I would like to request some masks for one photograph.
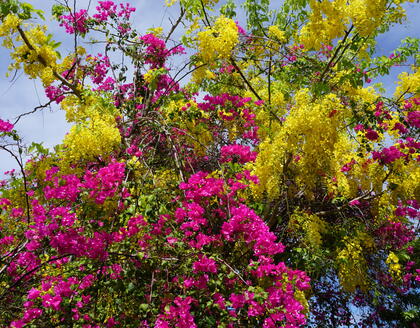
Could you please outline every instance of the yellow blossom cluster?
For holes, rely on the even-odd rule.
[[[392,184],[393,188],[391,195],[393,197],[393,201],[400,199],[406,200],[411,199],[417,199],[420,194],[420,167],[415,160],[411,160],[407,162],[404,158],[400,158],[393,163],[393,174],[390,175],[388,179],[388,183]],[[418,157],[418,152],[410,155],[414,158]],[[406,149],[401,149],[402,151],[406,151]]]
[[[329,44],[334,39],[343,36],[349,19],[345,13],[345,8],[347,5],[347,0],[336,0],[331,2],[327,0],[320,1],[310,0],[310,6],[312,10],[308,23],[301,29],[300,38],[301,43],[304,44],[306,49],[320,49],[322,44]]]
[[[394,252],[390,252],[386,260],[386,264],[388,265],[389,269],[389,271],[394,279],[398,280],[401,279],[402,273],[402,268],[400,263],[399,265],[399,259]]]
[[[88,121],[83,124],[79,124],[72,127],[69,133],[65,137],[63,142],[67,150],[65,154],[65,157],[71,160],[91,160],[101,156],[109,155],[121,141],[121,137],[119,131],[115,126],[115,121],[114,123],[104,119],[98,115],[95,115]]]
[[[404,13],[398,3],[395,11],[391,11],[387,4],[387,0],[332,0],[324,0],[320,1],[312,0],[310,2],[311,12],[308,23],[301,29],[300,36],[300,41],[304,44],[306,49],[312,49],[319,50],[322,44],[329,44],[335,39],[344,36],[345,31],[351,26],[354,26],[359,35],[366,37],[372,34],[383,22],[385,15],[388,15],[390,20],[395,21],[402,20]]]
[[[221,15],[215,22],[214,26],[197,33],[198,47],[200,54],[200,56],[205,63],[210,63],[216,59],[229,59],[234,48],[238,42],[238,30],[236,24],[233,20]]]
[[[294,103],[281,127],[275,135],[267,137],[260,145],[260,152],[255,164],[254,171],[260,178],[260,184],[254,188],[257,195],[266,192],[269,197],[273,199],[279,196],[280,188],[288,177],[295,179],[299,187],[303,189],[309,195],[320,177],[326,177],[331,174],[334,159],[342,157],[339,150],[346,151],[348,147],[339,146],[348,141],[342,132],[342,125],[349,113],[347,108],[341,104],[340,100],[335,94],[328,94],[315,101],[307,89],[300,89],[294,97]]]
[[[407,93],[414,94],[414,96],[420,96],[420,71],[417,67],[413,67],[413,72],[414,73],[410,74],[407,72],[403,72],[398,76],[399,82],[398,80],[398,85],[394,93],[394,97],[398,98],[403,95]]]
[[[301,304],[304,308],[305,313],[308,313],[310,309],[308,301],[304,292],[300,290],[296,290],[294,294],[295,299]]]
[[[366,260],[363,255],[366,248],[373,248],[374,243],[372,237],[365,233],[359,232],[355,237],[351,238],[347,236],[342,240],[344,247],[338,250],[337,259],[336,257],[338,268],[338,276],[344,290],[348,292],[354,292],[356,288],[360,288],[361,290],[365,290],[369,287],[369,283],[366,272],[367,268]]]
[[[71,95],[67,97],[60,103],[61,107],[66,113],[66,118],[68,122],[74,122],[79,123],[84,121],[96,115],[100,115],[102,119],[107,120],[113,120],[119,113],[118,109],[109,101],[103,97],[99,97],[93,93],[84,95],[83,102],[74,95]]]
[[[10,35],[16,32],[18,27],[21,22],[21,18],[20,20],[16,15],[12,14],[8,14],[3,20],[1,25],[0,23],[0,37],[5,37]],[[3,45],[5,45],[4,42]]]
[[[289,222],[289,228],[293,231],[302,231],[304,235],[304,239],[303,240],[305,245],[316,249],[322,246],[322,233],[326,232],[327,223],[317,216],[313,214],[309,214],[302,211],[296,210],[292,215]]]
[[[61,103],[61,107],[65,110],[67,121],[77,123],[71,129],[64,139],[64,144],[66,150],[64,155],[66,159],[75,160],[87,160],[108,155],[114,150],[121,141],[121,137],[118,129],[116,126],[115,118],[118,114],[118,110],[109,102],[104,101],[103,98],[99,98],[94,95],[86,95],[82,102],[75,96],[69,96]]]
[[[178,0],[165,0],[165,5],[169,7],[173,6]]]
[[[351,19],[353,24],[361,36],[367,36],[373,32],[380,25],[386,10],[387,0],[351,0],[347,8],[348,10],[348,14]]]
[[[22,42],[21,45],[15,45],[11,38],[12,37],[7,38],[9,43],[8,46],[13,49],[11,56],[14,61],[9,67],[9,70],[19,69],[22,65],[25,73],[32,79],[40,77],[45,86],[51,84],[56,78],[53,70],[56,66],[56,62],[58,58],[56,52],[48,43],[48,38],[45,32],[47,27],[41,26],[37,26],[23,33],[28,41],[23,42],[22,36],[18,35],[14,40],[18,42]]]
[[[268,28],[269,34],[270,37],[274,37],[276,39],[280,42],[283,43],[287,41],[286,37],[285,32],[279,29],[278,27],[279,26],[273,25]]]
[[[58,64],[58,54],[50,43],[50,37],[46,33],[46,27],[41,25],[31,26],[27,24],[21,27],[21,21],[16,15],[8,14],[4,19],[0,27],[0,37],[3,37],[3,44],[6,48],[11,49],[11,57],[14,61],[9,67],[9,71],[20,69],[22,66],[26,75],[33,79],[40,78],[46,87],[59,78],[60,73],[70,68],[74,57],[67,58]]]

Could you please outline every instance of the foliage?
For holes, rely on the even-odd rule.
[[[14,157],[21,171],[0,182],[0,325],[7,327],[193,327],[414,327],[419,318],[418,273],[419,166],[420,76],[417,39],[407,38],[388,56],[375,56],[375,37],[404,21],[403,0],[287,1],[278,9],[267,0],[247,0],[238,8],[234,1],[200,0],[170,0],[166,4],[179,9],[180,17],[166,33],[160,27],[140,35],[129,21],[135,7],[101,0],[93,11],[55,4],[51,14],[74,40],[74,49],[64,57],[58,51],[60,45],[36,19],[44,15],[27,3],[9,0],[0,1],[0,36],[11,57],[10,71],[22,69],[29,78],[41,80],[49,102],[33,111],[57,103],[73,126],[60,145],[51,151],[36,143],[26,147],[18,132],[18,121],[29,113],[22,113],[14,123],[0,119],[0,149]],[[400,74],[393,96],[368,84],[390,73],[394,66],[410,67]],[[89,55],[80,43],[89,39],[104,49]],[[186,26],[181,44],[171,37],[182,22]],[[234,21],[241,11],[245,12],[246,22]],[[180,58],[187,58],[187,64],[177,69]],[[25,151],[31,158],[24,163]]]

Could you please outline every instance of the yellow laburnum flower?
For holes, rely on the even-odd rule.
[[[394,279],[401,279],[402,272],[401,267],[401,266],[399,263],[399,259],[394,252],[390,252],[386,260],[386,264],[388,264],[389,270]]]
[[[387,2],[386,0],[351,0],[347,8],[347,12],[358,32],[363,36],[367,36],[371,34],[382,22],[383,16],[385,15]]]
[[[174,5],[178,0],[165,0],[165,5],[168,7],[170,7]]]
[[[301,29],[300,36],[300,42],[305,45],[305,49],[312,49],[319,50],[322,44],[330,44],[333,39],[343,36],[349,19],[345,14],[345,8],[347,4],[347,0],[340,0],[332,1],[324,0],[320,2],[314,0],[310,1],[311,13],[309,17],[309,22]]]
[[[398,75],[399,82],[398,80],[398,85],[394,93],[394,98],[398,98],[405,93],[412,93],[416,96],[420,96],[420,71],[417,67],[413,67],[413,72],[414,73],[410,74],[407,72],[403,72]]]
[[[277,40],[283,43],[287,41],[285,34],[285,32],[280,30],[277,25],[273,25],[268,28],[269,32],[269,36],[275,37]]]
[[[143,76],[144,80],[148,83],[150,84],[154,79],[156,76],[156,74],[153,74],[158,70],[156,69],[150,69],[150,70],[146,72]]]
[[[221,15],[216,21],[213,27],[207,29],[207,30],[199,32],[197,35],[198,44],[198,48],[200,52],[200,56],[204,62],[209,63],[216,59],[226,59],[230,58],[232,52],[238,41],[238,30],[236,24],[233,20]]]
[[[331,176],[334,168],[333,156],[335,149],[339,148],[341,143],[347,140],[342,128],[346,118],[350,113],[348,108],[344,107],[339,98],[333,94],[328,94],[314,102],[307,88],[297,92],[294,98],[294,103],[285,121],[276,134],[268,136],[259,146],[259,153],[255,164],[254,173],[260,178],[260,184],[254,187],[257,195],[266,192],[270,199],[274,199],[279,196],[280,188],[284,183],[285,174],[293,174],[298,186],[310,195],[312,189],[321,177]]]
[[[303,240],[304,244],[308,245],[314,249],[318,249],[322,244],[322,238],[321,233],[327,232],[326,231],[327,226],[326,222],[321,219],[317,216],[313,214],[308,214],[304,212],[300,211],[295,211],[292,215],[289,222],[289,228],[293,231],[297,231],[301,230],[304,234]]]
[[[156,28],[152,28],[148,29],[148,33],[149,32],[158,37],[162,37],[163,33],[163,27],[154,27]]]
[[[92,117],[88,122],[82,124],[78,124],[72,127],[69,133],[65,136],[63,144],[67,147],[67,150],[64,154],[64,158],[72,161],[87,160],[91,160],[101,156],[107,156],[118,146],[121,141],[121,137],[119,131],[116,126],[107,120],[103,120],[98,114],[96,117]]]
[[[310,6],[311,10],[308,23],[304,25],[300,32],[300,41],[304,44],[306,49],[312,49],[319,50],[322,44],[331,44],[334,39],[344,36],[344,32],[352,25],[359,34],[366,37],[372,34],[383,22],[384,16],[391,12],[387,7],[388,1],[384,0],[321,0],[323,1],[310,0]],[[397,7],[397,14],[394,18],[389,15],[387,19],[392,22],[399,21],[403,18],[404,14],[400,9],[403,8]]]
[[[364,248],[373,244],[371,238],[364,233],[359,233],[358,235],[352,238],[347,236],[343,238],[344,247],[338,251],[337,258],[336,258],[338,266],[338,276],[343,289],[348,292],[354,292],[358,288],[364,291],[368,288],[369,284],[366,271],[367,269],[367,263],[363,255]],[[365,245],[367,241],[368,245]]]
[[[8,14],[4,19],[1,25],[0,26],[0,37],[3,37],[14,33],[16,29],[21,22],[22,20],[17,17],[16,15],[12,14]]]
[[[49,67],[45,68],[44,68],[41,73],[41,79],[45,87],[51,84],[57,78],[55,78],[53,70]]]

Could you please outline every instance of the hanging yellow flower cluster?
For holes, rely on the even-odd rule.
[[[260,145],[260,152],[254,167],[254,173],[260,178],[260,184],[254,187],[257,195],[266,192],[269,197],[273,199],[279,196],[281,187],[287,175],[293,175],[299,186],[309,194],[311,189],[320,178],[331,174],[332,164],[335,159],[343,156],[342,152],[346,153],[350,147],[347,138],[340,132],[348,114],[348,109],[342,105],[338,97],[333,94],[328,94],[321,98],[314,101],[307,89],[300,89],[294,97],[294,104],[277,134],[266,138]]]
[[[46,26],[39,25],[33,26],[29,24],[20,25],[21,21],[15,14],[8,14],[4,19],[0,27],[0,37],[3,37],[3,44],[6,48],[11,49],[11,56],[13,63],[9,65],[9,71],[17,70],[22,67],[27,76],[33,79],[40,78],[44,86],[48,86],[59,78],[60,73],[70,68],[74,59],[74,55],[66,57],[60,64],[58,61],[58,54],[54,49],[53,44],[50,43],[50,36],[46,34]],[[77,53],[81,51],[79,46]]]
[[[402,275],[401,264],[399,264],[399,259],[394,252],[390,252],[386,260],[386,264],[387,264],[389,268],[389,271],[395,280],[400,280]]]
[[[308,246],[312,248],[317,249],[322,245],[322,233],[326,232],[326,228],[327,226],[326,222],[321,219],[317,216],[313,214],[309,214],[302,211],[296,210],[292,215],[289,222],[289,228],[293,231],[297,232],[302,231],[304,235],[303,239],[305,246]]]
[[[372,239],[367,233],[359,232],[355,237],[351,238],[347,236],[343,238],[344,247],[338,251],[337,259],[338,271],[338,276],[344,290],[348,292],[354,292],[357,287],[364,291],[369,287],[369,283],[366,272],[367,268],[366,260],[363,255],[365,253],[364,249],[369,248],[373,248],[374,243]]]
[[[76,122],[64,139],[64,146],[67,147],[63,157],[70,160],[91,160],[100,156],[106,156],[110,154],[121,141],[120,133],[116,125],[115,118],[118,114],[118,110],[110,103],[105,103],[102,98],[98,98],[93,95],[87,95],[83,102],[79,101],[76,96],[68,96],[61,104],[62,108],[66,111],[66,117],[69,122]]]
[[[210,63],[216,59],[229,59],[234,48],[238,42],[238,29],[235,22],[233,20],[221,15],[215,22],[214,26],[206,29],[205,31],[198,32],[197,37],[200,56],[205,63]]]
[[[372,34],[382,23],[386,14],[391,21],[399,21],[405,16],[404,12],[399,3],[395,2],[396,6],[392,10],[387,6],[387,0],[333,0],[335,1],[325,0],[320,1],[310,0],[310,6],[312,11],[307,24],[301,29],[300,36],[300,41],[304,44],[306,49],[312,49],[319,50],[322,44],[329,44],[335,39],[344,36],[345,31],[353,25],[360,36],[366,37]]]

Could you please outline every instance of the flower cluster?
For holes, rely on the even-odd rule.
[[[73,14],[60,16],[60,26],[63,26],[68,34],[80,33],[81,35],[86,34],[88,30],[87,23],[88,15],[87,10],[81,9],[80,11],[76,12]]]
[[[164,65],[166,58],[172,55],[185,53],[185,49],[181,46],[177,46],[173,48],[168,50],[164,41],[160,39],[153,34],[146,34],[139,39],[147,46],[145,50],[146,58],[146,63],[151,65],[151,69],[161,67]]]
[[[119,17],[124,19],[128,21],[132,13],[136,11],[137,8],[131,7],[129,3],[124,4],[120,2],[119,6],[112,1],[99,1],[97,8],[96,6],[97,13],[92,16],[92,17],[99,22],[103,22],[107,21],[109,17]]]
[[[233,327],[376,326],[388,326],[381,312],[398,311],[393,321],[406,325],[407,313],[400,315],[407,296],[418,288],[419,272],[416,267],[417,236],[413,224],[419,217],[418,193],[419,167],[419,69],[402,73],[393,99],[382,95],[380,90],[363,86],[398,64],[407,64],[417,53],[418,44],[409,37],[390,57],[373,58],[374,37],[403,17],[399,0],[386,5],[384,0],[325,0],[291,5],[287,2],[276,14],[265,1],[258,6],[245,5],[248,32],[242,29],[231,4],[219,6],[224,15],[213,17],[217,0],[181,1],[181,17],[166,36],[163,28],[155,27],[140,35],[129,21],[135,9],[130,5],[98,0],[95,13],[58,6],[60,25],[78,42],[92,34],[103,36],[98,53],[89,54],[80,46],[62,59],[45,27],[33,23],[38,12],[25,3],[0,3],[0,35],[6,48],[11,50],[12,70],[22,68],[27,77],[41,79],[50,103],[58,102],[72,128],[53,151],[36,144],[25,148],[12,123],[0,120],[1,149],[15,154],[22,172],[9,171],[7,180],[0,181],[0,325],[7,327],[43,326],[112,327]],[[171,56],[188,54],[181,45],[170,48],[177,24],[191,23],[181,43],[197,50],[180,70],[174,73]],[[26,164],[20,156],[27,149],[32,155]],[[355,307],[364,308],[354,318],[351,314]],[[192,83],[179,82],[189,76]]]
[[[0,132],[8,132],[12,131],[12,130],[14,126],[10,122],[6,121],[4,121],[0,119]]]
[[[249,146],[235,145],[230,145],[226,146],[221,147],[221,162],[230,162],[235,160],[236,158],[239,163],[244,164],[251,161],[255,161],[257,154],[257,152],[251,150]]]
[[[235,22],[231,19],[221,16],[216,21],[213,27],[201,32],[197,33],[198,44],[198,48],[200,52],[200,56],[205,63],[210,63],[215,59],[229,59],[234,48],[238,42],[238,28]]]

